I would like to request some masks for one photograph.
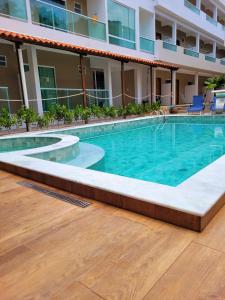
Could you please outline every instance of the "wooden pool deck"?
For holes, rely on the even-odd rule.
[[[50,197],[28,188],[18,185],[22,178],[0,171],[0,300],[41,299],[89,300],[112,299],[144,299],[161,300],[212,299],[220,300],[225,299],[225,206],[221,209],[204,231],[200,234],[100,203],[91,200],[92,205],[86,208],[80,208]]]

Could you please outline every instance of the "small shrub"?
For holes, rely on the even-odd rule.
[[[86,124],[87,124],[90,117],[91,117],[92,113],[90,108],[86,107],[87,108],[83,108],[81,112],[81,118],[85,123]]]
[[[83,109],[84,108],[80,105],[78,105],[74,108],[73,115],[74,113],[74,118],[77,122],[81,117],[81,113]]]
[[[97,118],[99,119],[104,116],[104,112],[103,108],[100,107],[96,105],[95,105],[91,107],[92,115]]]
[[[42,116],[38,116],[37,119],[37,123],[38,127],[42,129],[43,128],[45,127],[48,128],[51,122],[54,120],[51,114],[47,112]]]
[[[37,118],[37,114],[36,113],[32,108],[28,108],[24,106],[23,105],[17,113],[17,117],[20,123],[24,122],[26,126],[26,130],[29,131],[30,131],[30,125],[35,122],[36,122]]]
[[[64,118],[64,123],[67,124],[72,124],[74,117],[74,112],[69,110],[68,109],[65,113]]]
[[[7,108],[2,108],[1,112],[0,113],[0,126],[5,128],[9,130],[11,129],[11,127],[17,123],[17,118],[15,116],[11,116]]]

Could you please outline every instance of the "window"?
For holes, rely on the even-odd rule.
[[[108,0],[108,15],[109,35],[109,39],[110,43],[129,48],[134,49],[136,48],[135,37],[135,10],[126,6],[120,4],[112,0]]]
[[[29,71],[29,64],[24,64],[24,71],[27,72]]]
[[[80,14],[82,14],[82,8],[81,3],[75,2],[74,7],[74,12]]]
[[[0,55],[0,67],[7,67],[7,60],[6,56],[2,55]]]

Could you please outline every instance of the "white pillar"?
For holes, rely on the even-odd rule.
[[[43,109],[41,92],[39,76],[38,67],[37,54],[35,46],[31,46],[33,45],[27,47],[27,51],[29,68],[30,82],[31,85],[30,90],[31,88],[30,94],[30,98],[34,100],[38,100],[36,101],[37,105],[37,110],[40,115],[44,114],[43,113]]]
[[[198,52],[199,54],[200,50],[200,35],[198,32],[196,35],[196,52]]]
[[[139,50],[140,50],[140,20],[139,13],[140,15],[139,9],[139,7],[136,11],[135,16],[135,25],[136,41],[136,49]]]
[[[198,95],[199,91],[199,74],[197,73],[195,73],[195,95]]]
[[[30,22],[32,22],[32,18],[31,9],[30,0],[26,0],[26,6],[27,16],[28,22],[32,23]]]
[[[173,70],[172,73],[172,84],[171,82],[172,86],[172,105],[176,105],[176,70]]]
[[[217,44],[215,40],[213,43],[213,57],[217,58],[216,57]]]
[[[199,9],[201,9],[201,0],[196,0],[196,7]]]
[[[21,79],[22,89],[24,104],[28,109],[29,107],[29,103],[27,89],[25,73],[24,68],[23,55],[22,50],[19,46],[19,48],[17,48],[18,57],[20,72]]]
[[[140,104],[142,103],[142,70],[140,66],[138,67],[140,68],[135,69],[135,94],[136,102]]]
[[[112,79],[111,66],[110,62],[107,62],[107,64],[105,70],[105,85],[107,90],[108,88],[109,92],[109,103],[111,107],[113,105],[112,92]]]
[[[214,6],[213,11],[213,17],[215,21],[217,21],[218,15],[218,10],[217,6]]]
[[[177,24],[178,23],[174,22],[172,28],[172,42],[175,46],[176,45],[177,37]]]

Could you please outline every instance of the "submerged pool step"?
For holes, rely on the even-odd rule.
[[[18,184],[25,187],[30,188],[34,190],[49,196],[74,205],[78,206],[82,208],[85,208],[91,205],[91,203],[87,201],[76,199],[72,196],[66,195],[62,193],[60,193],[44,187],[40,185],[26,181],[20,181],[22,182],[18,182]]]

